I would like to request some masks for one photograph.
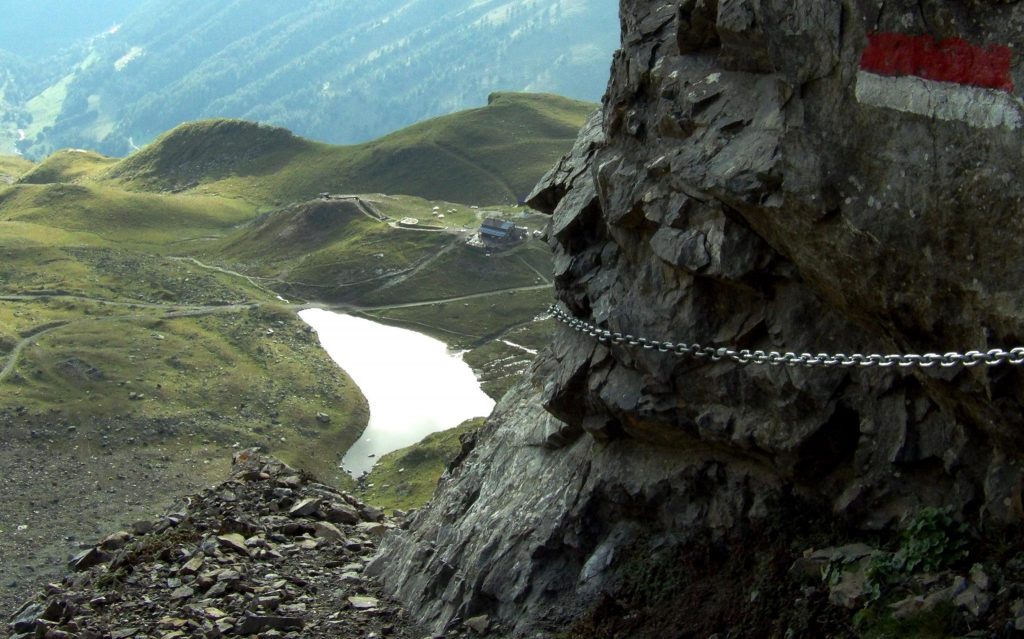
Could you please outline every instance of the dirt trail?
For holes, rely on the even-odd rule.
[[[445,247],[428,257],[412,268],[405,271],[392,278],[378,289],[378,292],[386,290],[402,283],[421,272],[442,257],[453,250],[459,242],[456,240],[452,240]]]
[[[388,222],[388,217],[380,212],[370,203],[357,196],[352,196],[357,207],[363,214],[370,218],[380,222]]]
[[[118,301],[66,293],[40,293],[34,294],[0,295],[0,301],[18,302],[25,301],[44,301],[50,299],[56,299],[95,303],[104,305],[131,308],[165,309],[171,306],[177,306],[184,307],[184,305],[171,305],[164,303],[156,303],[130,300],[124,301]]]
[[[169,259],[176,261],[187,261],[201,268],[221,273],[245,280],[252,286],[263,292],[276,297],[278,294],[259,283],[251,276],[228,269],[212,265],[206,264],[193,257],[169,257]]]
[[[553,283],[550,274],[546,275],[536,268],[531,264],[523,257],[519,255],[519,260],[526,266],[540,277],[545,283],[549,285]]]
[[[67,322],[51,326],[42,330],[35,332],[19,341],[8,356],[6,364],[0,371],[0,383],[4,382],[13,371],[24,348],[32,342],[42,336],[60,329],[72,324],[76,324],[79,322]]]
[[[518,195],[513,187],[508,183],[506,179],[474,161],[459,151],[441,143],[433,142],[432,144],[441,151],[461,162],[474,168],[499,184],[515,199]]]

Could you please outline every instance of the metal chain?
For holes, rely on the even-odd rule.
[[[974,350],[963,353],[959,352],[915,354],[858,354],[796,353],[742,349],[718,348],[687,343],[655,340],[607,330],[581,320],[564,311],[556,305],[552,305],[549,309],[556,319],[578,332],[597,338],[600,342],[620,345],[639,346],[646,350],[651,350],[715,362],[729,360],[742,365],[800,366],[811,367],[873,367],[886,368],[894,366],[905,368],[912,367],[927,368],[937,365],[946,368],[960,366],[971,367],[981,364],[993,366],[1005,363],[1016,365],[1024,364],[1024,346],[1009,350],[993,349],[985,352]]]

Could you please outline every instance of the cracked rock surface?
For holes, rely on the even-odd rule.
[[[584,127],[575,147],[537,187],[529,202],[550,215],[558,300],[572,315],[603,328],[659,340],[782,352],[920,353],[1010,348],[1024,344],[1024,189],[1019,180],[1024,144],[1015,113],[992,113],[995,108],[1019,109],[1024,73],[1016,53],[1004,70],[1015,89],[980,89],[969,84],[927,82],[929,99],[912,101],[923,81],[867,74],[861,60],[873,34],[903,34],[936,43],[957,39],[988,53],[1024,46],[1024,5],[1017,2],[954,1],[622,0],[622,42],[601,109]],[[737,532],[777,526],[790,507],[856,531],[890,531],[924,507],[950,508],[960,520],[991,527],[1018,526],[1024,516],[1022,371],[1012,366],[924,369],[744,367],[594,341],[563,326],[530,380],[504,399],[467,459],[445,477],[432,505],[418,513],[409,529],[388,537],[370,570],[382,576],[388,590],[434,625],[486,612],[508,621],[522,634],[560,624],[628,583],[629,556],[670,557],[670,550],[710,538],[734,555],[751,538]]]

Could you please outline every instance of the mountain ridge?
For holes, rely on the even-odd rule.
[[[165,191],[211,191],[275,205],[310,198],[324,191],[339,193],[380,192],[466,203],[516,203],[526,196],[536,179],[570,146],[585,117],[596,105],[547,94],[492,93],[486,106],[432,118],[367,143],[342,147],[303,139],[285,129],[238,120],[210,120],[183,124],[161,136],[152,144],[98,174],[97,179],[114,182],[132,190]]]

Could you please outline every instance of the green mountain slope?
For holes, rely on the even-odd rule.
[[[32,170],[35,165],[31,162],[19,157],[0,155],[0,185],[13,183],[19,179],[25,174]]]
[[[616,0],[392,0],[381,2],[307,0],[290,3],[243,0],[214,4],[205,0],[148,0],[133,8],[120,25],[42,63],[20,82],[29,94],[11,102],[23,115],[23,121],[0,135],[0,152],[18,149],[35,159],[65,147],[89,148],[120,157],[185,121],[216,118],[237,118],[285,127],[305,137],[343,144],[362,142],[421,120],[479,104],[493,91],[546,91],[594,101],[604,92],[612,53],[619,43]],[[19,2],[4,15],[5,24],[16,25],[17,13],[29,11]],[[10,132],[23,128],[24,140]]]
[[[296,137],[288,130],[237,120],[207,120],[183,124],[159,137],[154,143],[113,166],[102,177],[114,180],[129,188],[152,191],[178,191],[227,180],[250,179],[269,177],[275,185],[288,182],[279,173],[303,156],[315,152],[319,144]],[[276,193],[277,189],[261,180],[268,188],[260,190],[264,193]]]
[[[177,243],[226,231],[234,225],[251,218],[253,209],[238,202],[221,198],[189,196],[161,196],[144,193],[132,193],[99,185],[63,184],[27,184],[13,186],[0,190],[0,231],[4,243],[13,239],[39,241],[42,236],[47,244],[65,244],[47,229],[76,234],[66,242],[74,244],[82,243],[82,234],[95,238],[87,244],[117,242],[134,246]]]
[[[360,490],[364,499],[382,508],[407,510],[423,506],[432,495],[447,465],[461,452],[461,437],[469,437],[484,426],[485,420],[480,417],[463,423],[455,428],[431,434],[414,445],[391,452],[381,457],[368,475],[360,481]]]
[[[372,219],[366,211],[377,212],[373,205],[361,199],[313,201],[290,206],[263,216],[202,250],[202,258],[229,264],[261,278],[275,289],[291,298],[343,301],[360,300],[362,296],[386,283],[390,276],[400,274],[430,259],[454,240],[450,234],[409,231],[396,228],[380,220]],[[413,215],[413,206],[408,206],[405,215]]]
[[[277,206],[314,197],[319,193],[397,193],[433,199],[469,203],[514,203],[522,199],[550,166],[571,146],[581,124],[596,105],[545,94],[494,94],[487,106],[429,120],[368,143],[342,147],[307,141],[281,129],[239,121],[214,120],[185,124],[165,134],[151,145],[111,167],[102,177],[130,189],[152,191],[176,191],[191,190],[244,199],[255,204]]]
[[[101,155],[95,152],[78,149],[65,149],[52,154],[36,165],[32,166],[31,170],[24,172],[18,181],[22,183],[34,184],[73,183],[87,177],[92,177],[111,167],[118,160]]]
[[[34,95],[53,82],[54,78],[45,75],[41,68],[0,48],[0,156],[18,154],[17,147],[24,137],[23,130],[31,121],[31,117],[25,109],[25,104]],[[36,78],[34,85],[30,78]]]

